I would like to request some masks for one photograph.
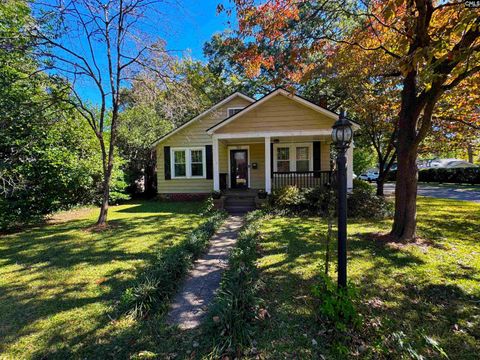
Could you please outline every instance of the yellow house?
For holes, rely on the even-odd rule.
[[[331,170],[330,150],[332,125],[338,119],[338,115],[297,95],[292,94],[283,89],[278,89],[260,99],[256,100],[238,92],[233,94],[196,117],[154,142],[157,157],[158,194],[178,199],[205,195],[215,191],[230,189],[263,189],[270,193],[273,189],[287,185],[296,185],[300,187],[313,187],[327,182],[332,175]],[[353,172],[352,168],[353,154],[353,145],[347,152],[347,187],[352,188]],[[354,130],[359,126],[354,124]]]

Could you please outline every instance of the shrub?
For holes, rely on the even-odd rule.
[[[337,331],[345,332],[350,328],[357,328],[361,323],[361,316],[357,313],[354,302],[357,297],[357,293],[355,287],[350,283],[345,289],[337,289],[337,286],[328,275],[321,273],[317,284],[312,287],[312,294],[315,300],[315,310],[317,315],[320,320],[329,322]]]
[[[300,207],[305,203],[305,198],[303,194],[299,188],[295,186],[287,186],[282,188],[274,190],[271,197],[271,201],[274,206],[279,209],[290,210],[296,210]]]
[[[360,180],[355,180],[352,192],[348,196],[347,206],[348,208],[348,216],[354,218],[370,218],[381,219],[392,215],[393,209],[392,203],[388,202],[384,197],[375,195],[374,188],[364,181]]]
[[[419,171],[419,181],[423,182],[456,183],[480,184],[480,168],[476,167],[469,168],[437,168],[423,169]]]
[[[134,286],[126,289],[121,299],[121,306],[126,314],[133,318],[138,318],[145,317],[155,306],[166,310],[168,306],[168,300],[175,292],[182,277],[184,276],[194,260],[204,251],[208,244],[210,238],[223,221],[225,217],[225,212],[216,211],[199,227],[191,232],[189,236],[182,242],[178,244],[158,253],[157,258],[154,262],[143,274]]]
[[[366,181],[359,179],[353,179],[353,189],[360,189],[366,191],[374,192],[374,188]]]
[[[324,216],[328,215],[328,210],[333,208],[332,212],[336,212],[337,195],[336,190],[332,188],[319,187],[312,188],[303,190],[304,195],[305,199],[305,204],[309,214],[316,215]]]
[[[284,212],[302,215],[327,216],[329,207],[336,214],[337,194],[335,188],[323,187],[318,187],[306,189],[299,189],[293,185],[273,191],[270,204],[272,209],[276,212]],[[387,217],[391,215],[393,211],[392,204],[380,196],[375,195],[374,188],[366,182],[361,180],[354,180],[354,186],[352,192],[348,194],[348,200],[347,204],[349,217],[373,218],[378,219]]]

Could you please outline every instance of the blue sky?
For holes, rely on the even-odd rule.
[[[166,41],[168,50],[175,50],[171,54],[178,57],[188,56],[194,59],[205,60],[202,49],[205,42],[211,39],[212,35],[232,27],[229,21],[235,22],[234,16],[229,16],[224,12],[217,14],[217,7],[220,3],[231,10],[233,6],[230,0],[165,0],[165,4],[161,2],[155,5],[155,9],[138,23],[140,30],[153,40],[158,37]],[[88,44],[84,37],[83,31],[72,31],[66,33],[62,40],[64,45],[75,52],[91,59]],[[92,81],[87,77],[77,79],[77,91],[82,98],[95,104],[99,101],[99,91]],[[93,49],[100,69],[106,69],[107,63],[105,46],[103,42],[94,42]],[[72,20],[72,29],[80,27],[76,20]],[[63,57],[70,58],[69,53],[62,53]],[[64,71],[63,75],[69,77],[69,73]],[[104,80],[108,81],[108,76],[104,76]]]
[[[232,3],[228,0],[179,0],[179,6],[169,7],[167,16],[169,20],[168,28],[161,31],[160,36],[166,40],[168,49],[183,50],[190,49],[192,58],[203,60],[202,48],[204,43],[209,40],[214,33],[223,31],[229,27],[228,20],[234,21],[234,17],[228,17],[225,13],[217,14],[217,5],[222,4],[226,7],[232,8]]]

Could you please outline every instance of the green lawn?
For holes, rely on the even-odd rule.
[[[202,358],[212,344],[202,329],[183,332],[165,326],[160,313],[139,321],[116,316],[115,305],[123,291],[154,256],[155,249],[164,248],[180,240],[201,222],[198,203],[139,202],[111,208],[110,228],[102,232],[93,232],[87,228],[96,219],[97,209],[87,209],[63,213],[52,224],[0,237],[0,359],[48,358],[117,359],[137,359],[154,357],[160,359]],[[436,355],[425,347],[424,335],[437,341],[452,359],[474,359],[480,351],[480,204],[440,199],[419,198],[419,235],[431,242],[405,246],[394,246],[375,242],[369,234],[389,230],[390,221],[349,221],[349,275],[360,292],[360,312],[366,317],[353,351],[360,349],[359,358],[401,358],[398,353],[386,355],[393,347],[392,333],[402,331],[405,335],[404,344],[430,358]],[[252,357],[264,359],[319,359],[321,354],[330,359],[323,325],[315,322],[310,291],[324,256],[326,224],[324,220],[317,218],[276,217],[263,220],[258,265],[263,286],[260,294],[270,315],[257,326]]]
[[[480,204],[431,198],[418,198],[419,235],[431,243],[405,246],[386,245],[373,241],[371,236],[365,234],[387,231],[390,227],[390,221],[349,221],[349,278],[355,283],[360,295],[360,310],[366,320],[355,348],[360,349],[359,357],[371,358],[380,353],[384,355],[395,348],[392,333],[402,331],[405,335],[404,344],[428,357],[437,356],[425,344],[425,335],[436,340],[452,359],[477,359],[480,352]],[[325,252],[326,223],[321,219],[276,217],[263,222],[264,233],[260,242],[262,256],[258,263],[262,279],[265,284],[261,294],[272,316],[260,326],[255,336],[257,348],[261,358],[275,359],[294,358],[308,359],[328,355],[322,324],[315,323],[310,292]],[[393,358],[401,358],[396,352]]]
[[[111,318],[115,305],[125,288],[130,285],[138,272],[150,262],[156,249],[167,247],[179,241],[202,221],[199,211],[201,203],[179,203],[140,202],[112,207],[109,214],[109,229],[101,232],[94,232],[87,228],[95,221],[98,209],[85,209],[59,214],[51,224],[8,235],[0,235],[0,359],[49,358],[68,358],[73,357],[102,358],[129,351],[129,345],[134,341],[132,332],[138,325],[131,320]]]

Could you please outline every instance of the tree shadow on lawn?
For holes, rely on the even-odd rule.
[[[78,234],[69,233],[83,228],[87,221],[74,221],[65,225],[56,225],[54,229],[44,228],[29,231],[25,236],[16,236],[5,241],[5,245],[0,251],[0,260],[2,265],[20,265],[25,270],[40,264],[45,268],[58,268],[71,267],[77,264],[86,263],[93,265],[115,259],[151,259],[153,255],[146,253],[138,253],[128,254],[124,250],[120,250],[122,242],[142,236],[159,234],[168,237],[178,234],[178,224],[161,228],[161,234],[154,224],[168,221],[176,217],[174,215],[160,214],[136,219],[116,219],[109,222],[110,228],[97,234],[91,234],[89,230],[84,230],[81,247],[78,241]],[[137,230],[141,227],[147,227],[148,230]]]
[[[265,257],[284,254],[286,255],[283,260],[271,264],[262,268],[265,271],[270,269],[279,268],[285,265],[295,266],[294,262],[300,257],[302,257],[302,262],[319,261],[320,259],[315,255],[320,251],[325,251],[325,235],[314,232],[309,226],[299,225],[295,222],[287,225],[278,225],[275,229],[275,234],[267,234],[268,239],[261,240],[261,257]],[[305,241],[306,237],[315,239],[315,241]]]
[[[260,268],[261,278],[265,285],[261,291],[261,296],[265,301],[271,316],[267,321],[261,323],[255,337],[259,343],[258,348],[273,358],[282,358],[291,356],[302,358],[318,358],[322,354],[328,353],[326,347],[330,344],[322,343],[323,337],[318,335],[320,327],[315,318],[313,299],[311,293],[312,286],[317,282],[319,273],[324,270],[318,265],[324,264],[326,244],[326,225],[322,224],[318,228],[318,223],[313,226],[307,222],[302,224],[297,221],[287,221],[283,223],[274,223],[273,230],[265,233],[260,241],[261,253]],[[350,242],[351,251],[349,257],[354,257],[352,252],[359,252],[355,256],[362,257],[371,257],[373,253],[379,252],[378,263],[387,268],[391,266],[401,267],[421,264],[422,260],[415,256],[402,253],[400,250],[391,249],[380,252],[371,241],[356,239]],[[336,263],[336,240],[331,241],[331,267],[334,268]],[[318,346],[312,346],[312,339],[318,342]]]
[[[474,353],[472,349],[478,350],[478,328],[478,321],[468,333],[457,332],[452,336],[452,328],[455,324],[472,322],[472,316],[478,308],[479,298],[465,293],[459,286],[448,284],[436,284],[434,279],[423,275],[417,276],[414,270],[425,265],[427,261],[420,256],[402,249],[386,247],[373,241],[367,236],[353,232],[350,236],[349,247],[349,262],[355,272],[352,277],[357,283],[362,302],[362,313],[379,318],[384,321],[390,331],[381,335],[390,335],[394,331],[404,331],[420,347],[425,341],[421,334],[439,336],[444,347],[454,354],[466,340],[469,344],[471,350],[460,352],[467,357]],[[310,288],[315,282],[319,269],[302,272],[305,266],[314,262],[322,262],[325,255],[325,235],[317,235],[310,226],[297,225],[295,221],[280,223],[276,223],[273,231],[265,233],[261,242],[262,254],[265,264],[261,268],[261,277],[266,284],[262,294],[272,315],[271,319],[262,324],[258,335],[259,347],[269,351],[278,352],[278,357],[284,351],[292,355],[314,358],[323,350],[312,348],[311,338],[319,338],[313,329],[319,329],[313,318]],[[336,241],[332,241],[331,247],[332,267],[336,262]],[[373,299],[379,299],[380,305],[371,305]],[[439,266],[440,273],[446,271]],[[473,344],[477,340],[477,349]],[[269,260],[269,256],[275,257]]]
[[[202,202],[180,202],[166,201],[164,202],[151,200],[153,201],[145,201],[123,209],[115,211],[121,213],[164,213],[187,214],[193,214],[197,215],[199,211],[199,207],[201,206]]]
[[[372,274],[366,276],[358,287],[362,298],[359,309],[366,319],[363,335],[366,342],[372,344],[383,337],[390,343],[390,354],[394,343],[389,338],[392,334],[401,332],[405,334],[404,346],[409,345],[420,354],[429,358],[436,358],[431,347],[426,346],[425,337],[434,338],[452,359],[476,359],[480,349],[480,320],[478,316],[479,310],[480,296],[468,294],[457,285],[447,284],[437,284],[425,282],[418,282],[407,277],[402,277],[403,282],[394,287],[383,286],[376,276]],[[398,276],[396,280],[401,281]]]
[[[425,356],[432,357],[431,349],[426,349],[424,336],[432,337],[437,340],[451,358],[472,359],[480,352],[480,318],[474,314],[479,314],[480,288],[471,295],[452,281],[459,281],[458,273],[451,271],[457,264],[430,262],[433,260],[411,254],[407,249],[395,249],[368,240],[368,236],[356,235],[350,245],[350,253],[349,260],[354,263],[358,261],[367,261],[371,266],[358,269],[354,276],[361,298],[361,313],[368,314],[367,319],[377,319],[375,327],[365,330],[367,334],[381,322],[382,327],[377,329],[377,336],[390,336],[394,332],[402,331],[406,336],[405,343],[411,343],[411,346]],[[465,275],[467,279],[477,281],[476,277]],[[455,330],[455,326],[460,326],[459,331]],[[468,330],[464,324],[470,324]],[[437,270],[441,275],[434,275]],[[447,284],[444,279],[449,279]]]
[[[69,233],[86,225],[89,220],[77,220],[58,225],[27,230],[25,234],[16,234],[0,242],[0,256],[2,267],[13,266],[11,273],[12,281],[0,288],[0,302],[3,309],[0,330],[1,345],[0,352],[8,346],[37,331],[31,325],[38,321],[48,321],[53,317],[68,311],[82,312],[97,303],[108,308],[119,300],[125,288],[129,287],[142,267],[138,269],[138,262],[151,263],[156,257],[154,251],[132,251],[121,244],[139,237],[157,234],[162,241],[154,246],[162,249],[172,244],[174,238],[182,234],[180,230],[190,231],[191,218],[187,216],[179,219],[176,214],[160,214],[155,215],[143,217],[111,220],[112,228],[98,234],[91,234],[85,231],[85,238]],[[97,322],[95,329],[85,331],[81,328],[75,330],[75,336],[62,329],[70,327],[68,320],[58,320],[53,328],[42,328],[37,336],[42,337],[42,342],[36,353],[40,358],[54,349],[62,348],[63,352],[86,341],[97,331],[109,325],[112,320],[106,312],[100,319],[96,317],[84,320]],[[74,284],[70,278],[75,276],[75,267],[88,268],[94,273],[87,273]],[[113,268],[99,278],[95,274],[95,268],[112,264]],[[157,223],[167,224],[172,221],[171,225],[158,227]],[[191,214],[190,209],[186,209],[185,214]],[[131,264],[125,268],[125,260]],[[94,342],[93,338],[88,342]]]
[[[428,203],[423,203],[427,200],[420,198],[418,205],[418,233],[422,236],[430,240],[442,239],[449,238],[476,243],[480,235],[480,227],[478,226],[480,221],[480,205],[472,202],[440,199],[428,199]]]
[[[199,359],[210,352],[212,344],[200,328],[191,330],[181,330],[174,326],[166,325],[163,314],[157,314],[149,318],[137,320],[119,329],[112,329],[98,338],[98,332],[102,327],[98,326],[87,334],[78,336],[70,340],[69,345],[61,348],[54,349],[46,353],[40,354],[34,358],[41,359],[74,359],[78,358],[91,359],[121,359],[144,358],[167,359]],[[192,346],[195,341],[199,346]],[[84,341],[89,338],[95,341]],[[70,344],[80,344],[74,347]],[[61,337],[61,331],[57,332]],[[145,357],[139,356],[141,353]]]

